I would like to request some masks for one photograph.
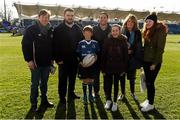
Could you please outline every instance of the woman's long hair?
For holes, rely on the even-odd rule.
[[[134,31],[139,29],[138,22],[137,21],[137,17],[133,14],[129,14],[125,19],[123,23],[122,29],[125,30],[127,30],[127,23],[129,19],[133,21],[134,25],[132,30]]]
[[[146,40],[150,41],[152,37],[155,32],[156,27],[157,23],[154,23],[152,27],[148,29],[147,30],[146,23],[144,23],[143,30],[142,34],[143,32],[143,37],[146,42]]]
[[[167,33],[168,32],[168,28],[166,24],[165,26],[165,23],[161,22],[156,22],[158,23],[154,23],[154,25],[149,29],[147,29],[146,24],[145,22],[143,29],[143,33],[142,31],[143,35],[144,41],[151,41],[151,39],[155,33],[157,29],[161,29],[163,31]]]

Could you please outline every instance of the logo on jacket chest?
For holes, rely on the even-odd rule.
[[[53,38],[53,34],[52,35],[51,33],[50,38]]]
[[[44,34],[43,36],[40,32],[38,35],[39,38],[43,38]],[[53,38],[53,34],[50,34],[49,38],[50,37],[52,40]],[[48,35],[47,36],[48,38]]]
[[[37,35],[40,37],[43,35],[40,33]]]
[[[86,46],[84,45],[82,45],[81,48],[86,48]]]

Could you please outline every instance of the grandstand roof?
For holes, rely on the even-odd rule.
[[[22,17],[24,16],[28,17],[26,16],[32,17],[37,15],[39,10],[42,9],[47,9],[51,11],[52,15],[59,16],[63,16],[63,12],[64,8],[69,7],[73,8],[75,11],[75,15],[80,18],[86,17],[86,16],[95,18],[99,18],[98,17],[99,12],[103,11],[107,12],[110,16],[110,18],[118,18],[123,19],[130,13],[134,14],[139,18],[137,19],[142,19],[149,14],[149,11],[135,11],[131,9],[132,10],[123,10],[118,8],[114,9],[104,8],[95,8],[89,7],[71,6],[64,6],[56,4],[55,5],[31,4],[16,2],[18,3],[14,3],[15,8],[16,7],[18,14],[20,18],[24,18]],[[161,20],[167,20],[180,22],[180,14],[172,13],[158,13],[158,18]]]

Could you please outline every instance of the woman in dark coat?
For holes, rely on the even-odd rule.
[[[137,100],[137,96],[135,94],[135,85],[136,73],[136,69],[140,68],[142,59],[142,51],[141,53],[142,47],[142,36],[140,30],[139,30],[136,16],[132,14],[129,14],[126,18],[124,23],[123,24],[122,32],[126,37],[127,35],[127,40],[129,45],[128,52],[129,57],[128,62],[127,79],[129,80],[130,84],[131,96],[136,100]],[[118,100],[122,100],[124,98],[125,94],[125,81],[122,81],[121,87],[121,91],[122,93],[118,98]]]
[[[120,30],[121,28],[119,25],[115,24],[112,26],[111,33],[111,34],[109,38],[105,40],[102,49],[102,57],[101,61],[102,68],[102,72],[104,76],[104,89],[106,97],[106,103],[105,108],[109,110],[112,102],[111,97],[112,85],[114,82],[114,97],[113,104],[111,110],[113,111],[117,111],[117,100],[119,83],[119,79],[124,79],[124,74],[126,71],[127,67],[128,53],[127,40],[125,36],[121,34]]]
[[[154,12],[153,14],[148,15],[145,20],[144,31],[143,29],[144,47],[144,64],[143,66],[146,78],[147,94],[147,99],[142,103],[139,105],[142,107],[141,111],[146,112],[154,109],[154,104],[153,106],[155,94],[155,86],[154,84],[158,73],[161,67],[162,59],[164,51],[165,44],[166,42],[167,30],[166,26],[161,23],[158,23],[157,20],[157,16]]]

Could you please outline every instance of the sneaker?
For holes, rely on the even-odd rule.
[[[147,112],[154,109],[154,105],[152,105],[148,103],[149,104],[147,104],[142,108],[141,109],[142,112]]]
[[[117,103],[115,102],[114,101],[111,109],[113,112],[117,111]]]
[[[110,109],[110,107],[112,102],[109,100],[107,100],[105,105],[105,109]]]
[[[85,97],[84,95],[83,100],[84,105],[87,105],[88,103],[86,95]]]
[[[146,99],[143,103],[140,103],[140,107],[142,107],[146,106],[149,102],[150,101]]]
[[[138,98],[135,94],[131,94],[131,96],[132,96],[134,100],[138,100]]]
[[[125,95],[124,97],[124,94],[121,94],[118,98],[119,101],[124,99]]]

